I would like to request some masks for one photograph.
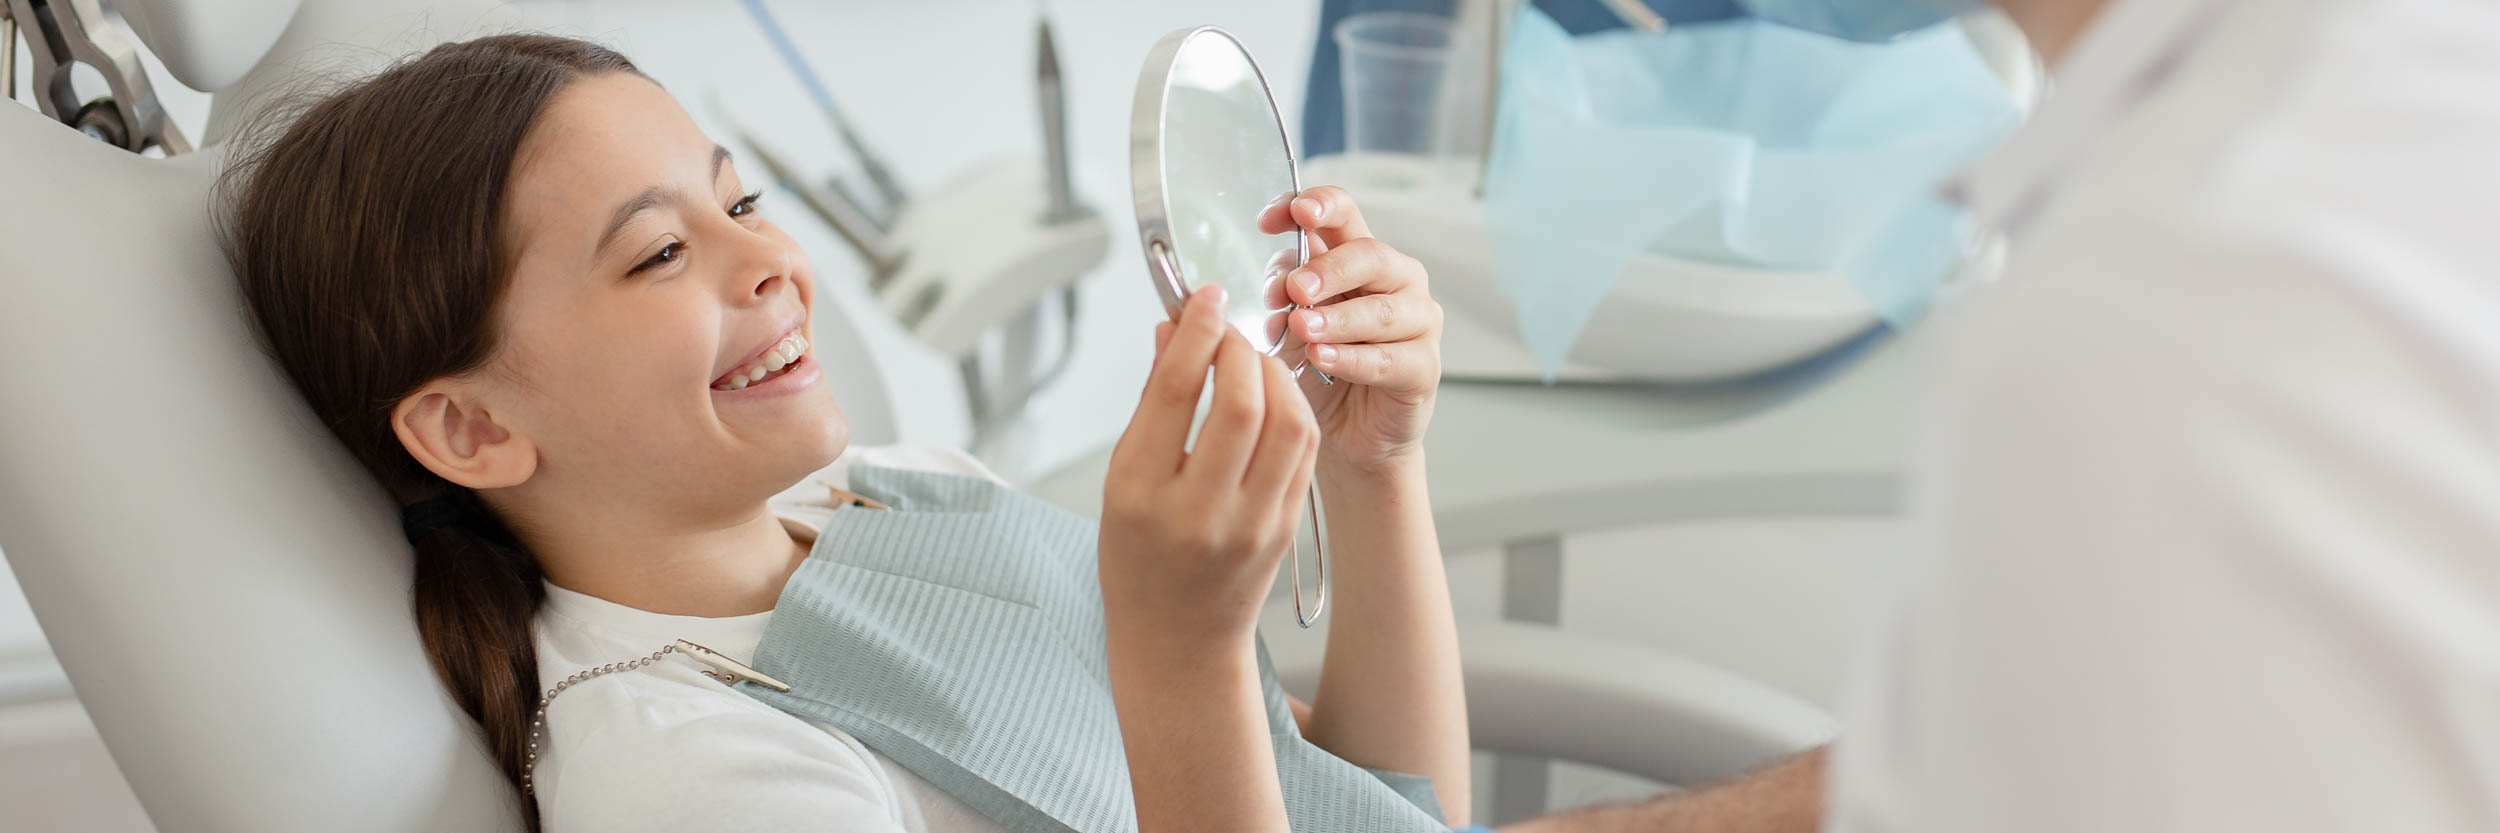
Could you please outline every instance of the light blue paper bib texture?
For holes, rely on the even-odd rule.
[[[1018,833],[1129,833],[1138,827],[1108,675],[1094,523],[987,479],[863,466],[850,470],[852,490],[891,507],[890,512],[852,506],[835,511],[807,558],[789,580],[755,656],[754,667],[792,686],[787,694],[743,682],[736,688],[787,712],[834,726]],[[1439,833],[1448,829],[1428,778],[1361,769],[1301,739],[1261,643],[1259,655],[1276,760],[1294,833]]]

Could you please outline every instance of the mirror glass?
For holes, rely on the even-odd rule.
[[[1159,60],[1169,50],[1168,65],[1150,59],[1139,102],[1159,86],[1160,105],[1151,115],[1152,147],[1138,147],[1140,220],[1151,271],[1176,285],[1161,286],[1167,306],[1175,307],[1189,289],[1222,285],[1228,298],[1227,318],[1263,353],[1286,356],[1289,365],[1301,365],[1301,345],[1286,332],[1286,314],[1294,308],[1283,292],[1282,278],[1308,256],[1301,230],[1292,223],[1285,206],[1298,192],[1298,177],[1284,127],[1259,70],[1244,47],[1222,29],[1202,28],[1173,35],[1153,56]],[[1140,120],[1149,119],[1149,110],[1140,107]]]
[[[1262,353],[1281,356],[1298,374],[1305,366],[1301,341],[1288,333],[1287,316],[1294,308],[1284,291],[1283,278],[1310,256],[1306,238],[1286,208],[1299,191],[1295,161],[1282,121],[1261,73],[1245,47],[1230,34],[1212,26],[1168,34],[1149,54],[1133,103],[1131,131],[1131,177],[1142,246],[1159,295],[1173,317],[1191,291],[1221,285],[1227,297],[1226,318]],[[1308,515],[1288,560],[1297,622],[1307,629],[1320,617],[1327,600],[1325,524],[1315,483],[1307,495]],[[1311,543],[1316,571],[1313,602],[1304,605],[1300,552],[1304,539]],[[1323,385],[1331,382],[1324,374],[1313,373]]]

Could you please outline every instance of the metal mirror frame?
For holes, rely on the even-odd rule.
[[[1130,174],[1137,225],[1149,278],[1164,303],[1167,314],[1176,318],[1189,291],[1173,251],[1168,192],[1165,184],[1163,143],[1165,104],[1175,63],[1184,46],[1197,37],[1219,37],[1239,52],[1257,82],[1282,147],[1294,195],[1302,190],[1296,153],[1267,79],[1245,43],[1224,28],[1208,25],[1174,31],[1160,39],[1149,52],[1142,69],[1133,102],[1130,130]],[[1314,532],[1317,595],[1306,614],[1299,571],[1299,529],[1288,558],[1297,624],[1307,629],[1318,621],[1327,603],[1326,532],[1315,482],[1306,497]],[[1295,224],[1296,268],[1310,260],[1309,232]],[[1288,339],[1280,339],[1265,351],[1268,356],[1279,353]],[[1334,382],[1315,368],[1307,368],[1327,384]],[[1296,375],[1308,367],[1307,362],[1295,363]]]

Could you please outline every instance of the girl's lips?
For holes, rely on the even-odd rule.
[[[812,384],[821,377],[821,370],[811,352],[801,356],[781,371],[762,382],[735,390],[710,389],[713,396],[737,400],[778,397],[797,392]]]

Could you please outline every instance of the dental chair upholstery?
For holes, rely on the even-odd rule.
[[[408,614],[409,556],[390,501],[311,416],[256,345],[205,211],[220,149],[167,159],[145,159],[85,138],[25,107],[0,105],[0,180],[9,196],[0,211],[0,519],[0,542],[73,685],[150,816],[163,831],[509,830],[515,826],[505,790],[462,716],[435,684]],[[117,5],[184,84],[215,91],[238,81],[273,41],[321,36],[288,21],[294,2],[122,2]]]
[[[410,560],[391,501],[313,419],[256,344],[206,214],[224,138],[257,91],[283,88],[295,71],[354,72],[442,40],[516,25],[480,0],[434,4],[402,0],[122,0],[116,4],[180,82],[218,95],[199,154],[147,159],[91,141],[21,105],[0,109],[0,351],[0,542],[74,687],[141,802],[161,831],[505,831],[517,829],[512,801],[471,726],[441,691],[424,658],[408,611]],[[1816,711],[1769,690],[1699,666],[1649,666],[1655,673],[1582,685],[1592,669],[1534,667],[1563,655],[1534,646],[1536,633],[1506,631],[1469,642],[1470,689],[1509,732],[1480,724],[1477,735],[1568,758],[1573,738],[1602,737],[1600,761],[1660,777],[1720,775],[1822,739],[1829,730]],[[873,380],[836,378],[847,407],[882,405]],[[1554,705],[1578,709],[1578,730],[1536,713]],[[1642,720],[1639,732],[1592,732],[1590,726]],[[833,326],[818,341],[864,352]],[[1586,654],[1603,665],[1639,664],[1638,657]]]

